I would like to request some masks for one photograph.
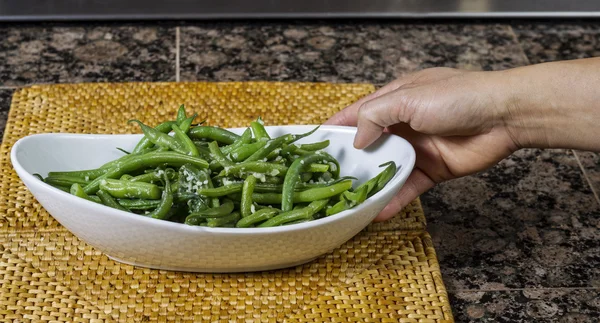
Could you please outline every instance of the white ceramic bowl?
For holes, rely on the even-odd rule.
[[[325,218],[296,225],[268,228],[217,228],[199,227],[153,219],[117,210],[76,197],[50,186],[35,178],[32,174],[38,173],[45,177],[49,171],[83,170],[95,168],[122,155],[116,148],[131,149],[141,139],[141,135],[109,135],[43,134],[24,137],[15,144],[11,152],[11,160],[17,173],[34,196],[51,215],[75,235],[92,246],[100,250],[116,261],[146,267],[171,270],[203,272],[233,272],[267,270],[287,267],[305,263],[340,246],[368,225],[398,191],[409,175],[415,163],[415,153],[408,141],[396,136],[384,135],[367,150],[355,150],[352,143],[357,129],[350,127],[322,126],[317,132],[299,142],[315,142],[328,139],[332,142],[326,150],[340,161],[341,175],[355,176],[362,183],[383,170],[377,166],[393,159],[400,169],[385,188],[356,208]],[[305,133],[315,126],[280,126],[266,128],[271,135],[276,136],[286,133]],[[245,128],[229,129],[240,134]]]

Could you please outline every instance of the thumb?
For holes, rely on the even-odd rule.
[[[368,146],[378,139],[386,127],[403,122],[408,124],[413,116],[415,103],[410,96],[410,90],[404,89],[398,89],[363,103],[358,110],[357,126],[358,128],[354,143],[355,148],[362,149]]]

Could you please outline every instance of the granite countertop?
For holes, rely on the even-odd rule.
[[[498,70],[547,61],[600,56],[600,24],[585,22],[531,22],[477,23],[455,22],[433,23],[413,21],[409,23],[362,21],[313,22],[252,22],[163,24],[45,25],[0,25],[3,40],[0,44],[0,129],[4,128],[12,94],[15,89],[34,83],[120,81],[270,80],[275,81],[365,82],[381,85],[409,72],[428,67],[445,66],[476,70]],[[546,150],[526,149],[518,152],[486,172],[442,184],[422,196],[422,200],[446,285],[457,322],[598,322],[600,312],[600,154],[567,150]]]

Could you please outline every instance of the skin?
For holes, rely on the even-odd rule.
[[[385,131],[406,138],[415,148],[417,156],[415,168],[401,190],[378,216],[375,221],[386,221],[414,199],[438,183],[485,170],[522,148],[569,148],[594,151],[600,150],[600,58],[587,59],[540,64],[503,71],[487,72],[475,72],[444,68],[427,69],[399,78],[342,110],[330,118],[325,124],[354,126],[358,128],[354,143],[356,148],[362,149],[370,145]]]

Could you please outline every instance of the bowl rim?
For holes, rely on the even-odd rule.
[[[330,216],[311,221],[291,225],[262,228],[231,228],[195,226],[147,217],[113,208],[77,197],[45,183],[36,178],[22,167],[16,154],[20,147],[30,140],[41,137],[119,137],[143,136],[143,134],[91,134],[69,133],[43,133],[29,135],[18,139],[11,149],[11,162],[19,177],[24,177],[28,182],[36,184],[40,188],[64,198],[70,203],[74,203],[83,208],[98,208],[102,212],[112,212],[114,216],[123,216],[134,221],[145,221],[149,225],[163,226],[167,229],[176,229],[196,233],[249,235],[256,234],[279,234],[292,231],[306,230],[341,220],[347,217],[360,216],[360,211],[370,206],[377,198],[390,191],[402,181],[407,179],[414,167],[416,159],[416,154],[413,146],[405,138],[389,133],[383,133],[380,138],[395,138],[404,144],[408,150],[408,164],[400,165],[395,175],[382,190],[355,207]],[[346,126],[320,125],[319,130],[343,132],[355,134],[357,128]],[[314,128],[318,125],[282,125],[280,126],[266,126],[267,129],[294,127]],[[246,129],[246,126],[236,128],[224,128],[228,130],[235,130]],[[398,186],[399,190],[404,184]]]

